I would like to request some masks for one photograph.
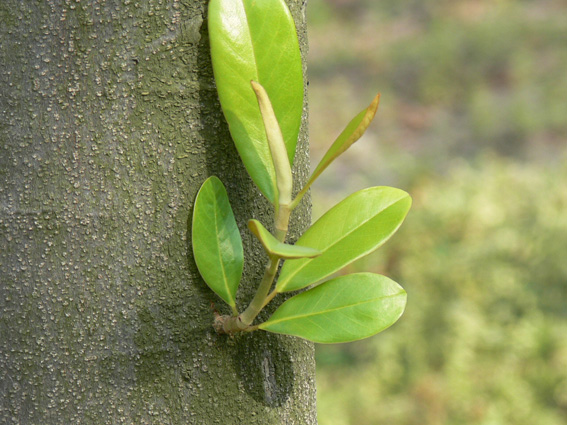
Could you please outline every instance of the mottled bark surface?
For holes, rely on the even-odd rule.
[[[244,223],[253,216],[269,224],[271,209],[247,176],[233,146],[217,100],[208,48],[205,0],[168,1],[154,0],[46,0],[38,1],[4,0],[0,1],[0,421],[5,424],[316,424],[313,345],[304,341],[260,332],[233,338],[214,334],[212,302],[223,312],[229,312],[199,278],[191,254],[189,224],[195,194],[205,178],[214,173],[226,184],[243,236],[247,257],[243,287],[238,302],[242,309],[251,298],[253,282],[257,282],[266,259],[259,245],[248,233]],[[305,180],[308,168],[306,130],[304,124],[295,165],[296,179]],[[304,1],[288,1],[299,29],[302,48],[306,49]],[[292,239],[309,223],[309,208],[303,204],[295,215]]]

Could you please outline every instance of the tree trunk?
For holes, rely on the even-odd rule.
[[[247,232],[245,222],[253,216],[269,224],[271,209],[248,177],[233,146],[217,98],[209,55],[205,0],[47,0],[43,1],[2,0],[0,7],[0,280],[0,424],[315,424],[314,345],[298,339],[257,332],[232,338],[213,332],[214,307],[227,314],[226,306],[203,284],[192,259],[190,231],[191,208],[200,184],[210,175],[217,175],[226,184],[243,237],[247,259],[238,307],[245,308],[262,273],[266,258],[260,246]],[[306,127],[303,123],[294,174],[304,181],[308,169]],[[289,0],[304,53],[306,48],[304,1]],[[309,224],[309,207],[303,204],[294,216],[291,240]]]

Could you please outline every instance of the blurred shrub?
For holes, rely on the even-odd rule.
[[[558,19],[548,16],[543,20],[518,7],[507,7],[486,12],[481,19],[469,21],[451,15],[439,17],[423,30],[420,37],[412,37],[395,43],[391,48],[387,69],[382,76],[393,83],[393,91],[406,100],[447,110],[465,135],[454,141],[463,143],[459,151],[467,153],[489,146],[508,155],[525,154],[528,143],[537,141],[534,137],[556,137],[567,132],[567,121],[563,112],[567,93],[567,80],[564,76],[567,65],[567,21],[563,17]]]
[[[337,202],[342,195],[373,184],[388,184],[409,189],[416,203],[400,232],[382,250],[346,271],[372,270],[393,277],[409,291],[407,312],[393,329],[367,341],[346,345],[317,347],[320,425],[372,424],[423,425],[557,425],[567,423],[567,172],[565,165],[567,77],[567,17],[564,0],[462,0],[310,0],[310,115],[314,163],[356,110],[362,109],[377,90],[383,94],[376,124],[319,183],[313,193],[315,206],[328,204],[327,197]]]
[[[348,119],[337,110],[332,117],[325,116],[329,110],[356,103],[360,110],[376,90],[383,93],[379,119],[383,143],[418,151],[422,157],[440,162],[447,156],[458,155],[470,158],[488,148],[509,156],[533,159],[537,154],[543,162],[552,158],[565,142],[567,127],[565,100],[567,96],[567,17],[564,0],[520,1],[469,0],[460,2],[444,0],[314,0],[309,7],[311,50],[309,69],[313,83],[310,88],[314,140],[328,141],[332,136],[324,133],[330,124]]]
[[[391,329],[369,340],[347,345],[318,346],[318,403],[320,425],[375,424],[406,425],[424,424],[513,425],[564,425],[567,418],[567,169],[516,163],[486,157],[476,165],[457,164],[447,176],[429,177],[411,190],[415,204],[400,232],[377,253],[363,260],[347,272],[360,268],[386,274],[402,284],[408,292],[408,307],[400,322]]]

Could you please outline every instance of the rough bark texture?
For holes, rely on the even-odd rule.
[[[1,0],[0,5],[0,309],[0,424],[316,424],[313,345],[302,340],[259,332],[232,338],[214,334],[212,301],[223,314],[229,312],[199,278],[191,254],[189,223],[196,191],[208,175],[215,174],[226,184],[243,236],[247,258],[243,288],[238,301],[241,308],[251,299],[253,284],[261,275],[266,257],[244,226],[248,217],[270,222],[270,207],[247,176],[232,143],[218,103],[210,62],[206,21],[206,0],[40,0]],[[304,181],[308,171],[306,127],[304,122],[295,167],[296,179]],[[306,50],[304,0],[288,0],[299,30],[302,49]],[[303,204],[294,216],[291,240],[309,223],[309,207]]]

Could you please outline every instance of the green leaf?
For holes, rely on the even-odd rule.
[[[192,225],[192,237],[193,253],[199,272],[209,287],[236,311],[235,296],[243,271],[243,250],[241,238],[229,201],[225,187],[217,177],[213,176],[205,181],[199,191],[195,202]]]
[[[267,91],[283,135],[290,163],[293,163],[303,108],[303,78],[300,51],[294,22],[284,0],[211,0],[209,4],[208,17],[212,62],[220,102],[236,146],[247,170],[262,192],[274,204],[277,193],[274,168],[262,119],[254,91],[250,87],[250,80],[258,81]]]
[[[286,259],[311,258],[321,255],[321,252],[315,249],[307,247],[282,243],[269,232],[259,221],[253,219],[248,221],[248,226],[250,230],[259,240],[268,254],[277,257]]]
[[[251,80],[251,85],[257,97],[273,161],[275,169],[277,190],[278,190],[278,201],[279,205],[289,205],[291,201],[293,181],[291,166],[287,153],[280,127],[274,113],[272,104],[267,93],[261,84]]]
[[[406,292],[395,282],[386,277],[370,273],[358,273],[335,278],[289,299],[281,305],[267,321],[258,326],[267,331],[292,335],[320,343],[334,343],[354,341],[371,336],[391,326],[403,313],[406,302]]]
[[[293,202],[295,206],[311,185],[330,164],[339,156],[343,153],[363,135],[375,116],[378,108],[380,97],[379,93],[367,108],[363,110],[354,118],[350,122],[334,142],[322,158],[312,174],[309,180]]]
[[[297,244],[321,250],[322,255],[313,259],[288,260],[283,264],[276,288],[278,292],[286,292],[300,289],[317,282],[376,249],[388,240],[401,225],[411,205],[411,199],[407,193],[399,189],[387,187],[372,187],[354,193],[329,210],[300,237]]]

